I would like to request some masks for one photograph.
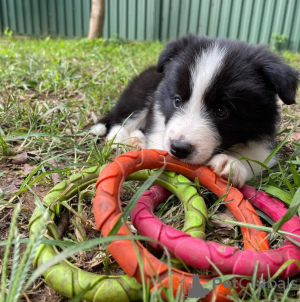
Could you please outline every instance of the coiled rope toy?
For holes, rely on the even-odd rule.
[[[146,149],[141,151],[132,151],[117,157],[114,162],[106,166],[99,177],[96,185],[97,191],[93,206],[97,228],[102,232],[103,236],[107,236],[121,215],[120,190],[123,182],[130,174],[143,169],[161,168],[166,161],[166,169],[184,175],[192,181],[197,177],[201,185],[215,193],[218,197],[225,196],[226,205],[239,221],[258,225],[262,224],[257,214],[252,206],[237,189],[231,187],[227,189],[227,182],[217,176],[206,167],[199,167],[182,163],[169,155],[164,151]],[[111,243],[108,247],[109,251],[123,269],[130,277],[134,277],[142,283],[142,274],[152,287],[156,284],[152,280],[159,280],[157,287],[166,286],[172,283],[174,296],[176,295],[177,289],[182,279],[186,277],[183,281],[186,285],[192,281],[189,274],[173,268],[169,278],[168,266],[153,256],[137,241],[135,246],[131,240],[120,240]],[[207,243],[200,238],[197,253],[202,257],[193,257],[201,260],[202,269],[212,269],[210,261],[216,264],[219,268],[224,267],[226,271],[235,272],[243,268],[239,265],[235,266],[236,258],[231,261],[233,256],[238,252],[237,248],[225,246],[211,242]],[[267,234],[258,230],[242,227],[245,249],[252,251],[263,251],[268,249]],[[190,238],[185,237],[175,244],[174,249],[170,251],[176,255],[180,254],[189,253]],[[117,235],[130,235],[131,233],[125,222],[120,229]],[[140,270],[135,248],[137,248],[144,265],[144,271]],[[207,276],[201,276],[200,282],[205,283],[211,279]],[[164,237],[175,239],[172,234],[165,230]],[[210,299],[212,295],[208,295],[206,301]],[[247,263],[254,268],[255,264]],[[205,257],[206,255],[210,260],[209,262]]]
[[[57,291],[63,295],[70,298],[75,296],[89,286],[92,286],[83,297],[88,301],[135,301],[141,299],[141,287],[130,275],[141,281],[141,273],[138,268],[138,264],[132,242],[128,240],[120,240],[112,243],[109,247],[118,262],[129,275],[115,276],[103,276],[85,272],[77,268],[67,261],[58,264],[47,270],[44,274],[46,282]],[[101,207],[100,196],[105,195],[104,204],[107,203],[107,191],[117,190],[117,194],[112,204],[109,200],[107,210],[97,214],[104,215],[104,219],[100,217],[103,226],[107,225],[104,235],[107,236],[110,227],[114,225],[120,215],[119,191],[126,175],[138,169],[159,168],[165,163],[163,157],[168,161],[166,169],[184,174],[192,180],[199,176],[200,183],[220,196],[226,193],[226,182],[216,176],[206,168],[183,165],[162,151],[144,150],[140,152],[131,152],[116,158],[117,166],[108,165],[98,179],[97,186],[97,195],[94,201],[94,208]],[[282,247],[277,249],[278,253],[267,254],[268,245],[266,239],[266,234],[253,229],[242,228],[245,248],[252,251],[250,257],[256,253],[265,255],[263,266],[259,265],[259,272],[264,271],[266,267],[276,270],[286,261],[290,259],[300,260],[300,249],[289,241]],[[60,207],[57,202],[69,199],[95,181],[101,169],[97,167],[93,167],[72,176],[69,180],[61,182],[50,191],[44,199],[45,203],[49,205],[53,212],[52,219],[59,214]],[[166,264],[160,262],[137,243],[138,248],[144,261],[145,275],[152,285],[157,273],[162,285],[167,285],[172,281],[174,294],[176,292],[180,279],[190,275],[172,268],[171,280],[168,279]],[[255,188],[244,187],[243,192],[247,198],[251,198],[251,202],[276,221],[282,217],[286,211],[284,204],[262,192],[255,194]],[[226,204],[239,221],[262,225],[250,203],[244,200],[236,189],[230,187],[225,201],[238,197]],[[58,253],[55,247],[46,245],[41,245],[34,262],[35,266],[40,265]],[[203,207],[198,212],[198,216],[191,225],[191,234],[203,236],[205,221],[203,217]],[[281,228],[286,231],[298,234],[300,233],[300,219],[296,215]],[[245,260],[240,266],[243,275],[252,275],[249,258],[240,257],[238,261]],[[30,233],[34,232],[42,213],[36,208],[30,222]],[[280,274],[284,279],[299,272],[298,268],[294,262]],[[145,179],[145,172],[149,176],[150,172],[141,171],[132,175],[130,179]],[[217,293],[217,302],[228,301],[226,289],[219,297]],[[118,234],[131,234],[124,224]],[[194,203],[187,203],[184,211],[189,211]],[[207,276],[202,276],[201,282],[206,283],[211,278]],[[202,301],[208,301],[212,297],[211,293]],[[99,218],[95,212],[98,229],[99,227]],[[189,277],[184,280],[184,284],[191,282]],[[123,167],[123,161],[131,161]],[[104,191],[100,184],[104,181]],[[107,188],[107,182],[110,178],[110,184]],[[257,261],[254,255],[253,265]],[[208,178],[203,180],[200,176]],[[155,165],[150,161],[155,160]],[[123,264],[125,259],[128,264]],[[150,266],[148,260],[152,261]],[[117,181],[113,179],[117,177]]]

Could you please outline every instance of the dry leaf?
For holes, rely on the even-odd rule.
[[[20,165],[26,163],[28,158],[27,152],[24,152],[22,153],[18,156],[13,159],[12,158],[12,163],[18,165]]]
[[[38,153],[37,151],[27,151],[27,154],[30,156],[34,156],[37,160],[41,160],[41,158]]]
[[[98,118],[94,112],[91,112],[91,117],[94,123],[96,123],[98,120]]]
[[[224,219],[234,221],[236,220],[232,213],[226,208],[224,212],[221,212],[216,215],[221,219]],[[217,227],[224,228],[228,228],[232,229],[235,227],[231,224],[229,224],[225,222],[215,219],[214,221],[214,219],[210,221]]]
[[[55,185],[62,181],[61,177],[60,176],[58,173],[52,173],[51,176],[52,180],[54,184]],[[55,159],[51,159],[50,161],[49,159],[49,164],[50,164],[56,168],[58,167],[57,163]]]
[[[25,164],[22,169],[24,174],[27,175],[29,175],[36,167],[36,165],[30,166],[32,165],[26,164]]]
[[[14,185],[9,185],[9,186],[2,188],[2,192],[9,192],[18,190],[16,186]]]

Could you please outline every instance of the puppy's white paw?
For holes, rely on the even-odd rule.
[[[114,125],[110,130],[107,136],[107,140],[109,141],[113,141],[115,143],[110,147],[114,148],[117,148],[118,144],[126,144],[126,140],[130,137],[129,132],[126,128],[119,125]]]
[[[143,133],[139,130],[135,130],[130,134],[130,138],[127,139],[125,143],[128,145],[136,147],[139,150],[145,149],[146,147],[146,138]]]
[[[230,182],[235,186],[239,188],[243,186],[245,183],[247,176],[247,170],[245,166],[237,159],[234,157],[224,154],[220,154],[216,155],[211,159],[207,165],[210,168],[219,176],[223,177],[227,179],[229,178],[230,171],[232,168]]]
[[[104,124],[100,123],[93,125],[90,129],[90,133],[92,133],[96,135],[103,136],[106,134],[107,130],[106,126]]]
[[[108,141],[109,140],[113,140],[114,144],[112,146],[113,148],[117,148],[118,144],[128,145],[129,146],[133,146],[140,150],[146,148],[146,138],[143,133],[139,130],[134,130],[134,131],[130,133],[128,129],[126,127],[122,127],[122,126],[117,125],[113,127],[112,128],[107,136]]]

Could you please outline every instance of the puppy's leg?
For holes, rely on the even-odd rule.
[[[95,125],[91,126],[90,131],[90,133],[97,135],[98,135],[101,137],[105,136],[110,130],[114,122],[115,118],[115,113],[112,111],[106,115],[101,117]]]
[[[143,72],[137,77],[131,81],[120,97],[114,109],[106,116],[99,120],[97,124],[91,127],[90,132],[102,136],[107,135],[108,140],[114,139],[114,143],[119,143],[137,146],[139,148],[146,148],[146,141],[142,131],[145,127],[147,114],[150,105],[154,99],[155,92],[163,76],[162,74],[156,72],[156,67],[151,67]]]

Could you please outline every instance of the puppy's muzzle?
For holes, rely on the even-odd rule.
[[[171,154],[176,157],[180,159],[184,159],[188,157],[193,151],[194,150],[194,146],[191,144],[187,142],[185,142],[181,140],[173,140],[171,141],[170,150]]]

